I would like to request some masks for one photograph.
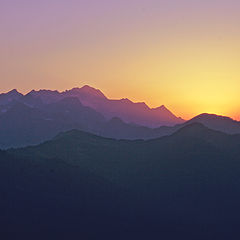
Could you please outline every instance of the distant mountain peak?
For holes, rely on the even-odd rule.
[[[229,117],[213,114],[203,113],[199,115],[198,115],[185,123],[186,124],[193,123],[195,122],[204,124],[207,127],[215,130],[224,132],[229,134],[233,134],[240,133],[240,122],[238,121],[236,121]]]
[[[121,100],[120,98],[120,101],[128,103],[133,103],[130,99],[126,98],[122,98]]]
[[[20,93],[16,90],[18,89],[12,89],[12,90],[7,93],[9,94],[11,94]]]
[[[125,104],[132,105],[132,106],[135,105],[135,106],[144,110],[148,110],[150,109],[145,102],[134,102],[127,98],[124,98],[120,99],[120,102]],[[117,101],[116,99],[115,101]]]
[[[10,91],[9,92],[0,94],[0,105],[5,105],[17,100],[23,96],[21,93],[20,93],[15,89],[14,89]]]
[[[3,94],[3,95],[15,97],[20,97],[23,95],[16,90],[18,89],[12,89],[12,90],[8,92]]]
[[[106,98],[106,96],[98,89],[96,89],[88,85],[84,85],[84,86],[80,88],[76,87],[71,89],[72,90],[70,90],[66,92],[77,93],[85,93],[95,97],[102,98]]]
[[[170,113],[170,111],[165,105],[161,105],[161,106],[154,108],[151,109],[156,111],[157,110],[168,112]]]
[[[86,91],[90,90],[88,91],[96,90],[96,89],[88,85],[84,85],[84,86],[80,88],[83,90],[88,90]]]
[[[161,109],[167,109],[165,105],[162,105],[158,108]]]
[[[161,105],[161,106],[154,108],[151,109],[157,111],[159,110],[162,111],[170,112],[165,105]]]
[[[226,116],[224,116],[215,114],[203,113],[201,114],[200,114],[191,119],[190,121],[199,120],[220,120],[218,119],[229,121],[236,121],[231,118]]]

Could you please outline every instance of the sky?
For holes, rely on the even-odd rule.
[[[117,99],[126,97],[134,101],[145,101],[150,107],[156,107],[163,104],[177,115],[187,119],[204,112],[227,115],[240,120],[240,19],[240,0],[234,0],[64,0],[0,0],[0,93],[15,88],[25,93],[33,89],[52,89],[63,90],[82,86],[86,84],[101,89],[107,97]]]

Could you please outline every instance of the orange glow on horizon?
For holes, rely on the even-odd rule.
[[[11,4],[8,0],[0,9],[1,20],[0,57],[0,92],[16,88],[20,91],[26,92],[35,89],[54,89],[63,90],[82,86],[86,84],[98,88],[111,99],[129,98],[134,101],[143,101],[152,107],[164,105],[177,116],[188,119],[204,112],[226,115],[240,120],[240,103],[239,99],[240,81],[240,32],[239,28],[240,16],[240,2],[231,0],[225,1],[155,1],[150,0],[116,1],[94,1],[94,5],[88,1],[84,4],[80,1],[66,1],[61,2],[54,0],[51,5],[46,1],[38,1],[31,4],[23,3],[19,5]]]

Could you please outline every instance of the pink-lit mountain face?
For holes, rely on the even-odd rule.
[[[167,126],[171,126],[185,122],[183,119],[177,117],[172,113],[163,105],[157,108],[151,108],[147,106],[144,102],[135,103],[130,100],[126,98],[118,100],[109,99],[99,90],[86,85],[81,88],[75,88],[63,92],[51,91],[48,90],[32,91],[28,94],[40,98],[43,102],[48,103],[54,102],[66,97],[77,97],[84,106],[90,107],[94,109],[98,112],[104,115],[105,118],[109,120],[115,117],[121,118],[124,122],[131,123],[151,127],[158,127],[163,125]]]

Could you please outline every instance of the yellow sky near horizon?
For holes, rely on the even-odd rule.
[[[0,30],[2,34],[0,40],[0,91],[3,92],[15,88],[23,92],[27,92],[33,89],[54,89],[63,90],[82,86],[86,84],[98,88],[107,96],[114,99],[128,98],[134,101],[144,101],[151,107],[164,105],[176,115],[187,119],[204,112],[230,116],[235,119],[240,119],[240,103],[239,99],[240,85],[240,14],[240,2],[233,0],[210,0],[195,1],[185,0],[180,1],[174,0],[166,1],[146,0],[116,1],[105,0],[101,3],[97,1],[54,1],[50,3],[45,0],[36,3],[26,0],[21,6],[14,0],[11,4],[4,0],[0,4]]]

